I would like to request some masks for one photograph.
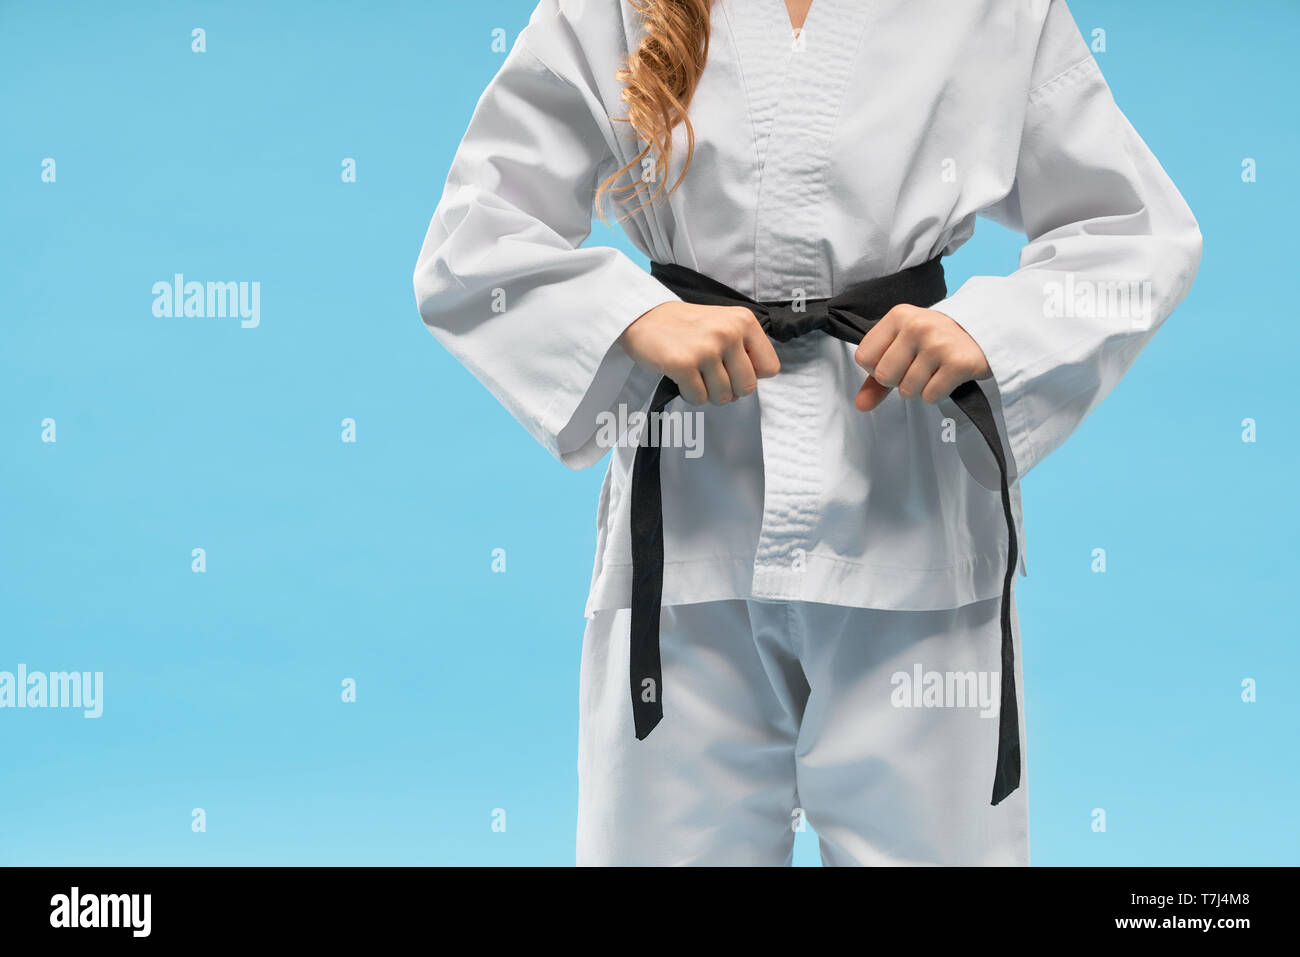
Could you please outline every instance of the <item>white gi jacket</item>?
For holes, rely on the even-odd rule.
[[[689,110],[697,139],[692,165],[677,192],[623,222],[631,242],[652,260],[683,263],[760,301],[831,297],[847,285],[919,264],[966,242],[979,213],[1028,235],[1018,270],[1009,276],[974,277],[932,307],[959,322],[983,349],[994,376],[984,382],[1009,459],[1017,527],[1022,528],[1018,480],[1064,440],[1111,389],[1190,287],[1202,252],[1198,225],[1182,197],[1117,105],[1063,0],[815,0],[797,42],[782,0],[715,0],[707,65]],[[621,252],[577,246],[589,235],[595,187],[642,149],[624,117],[616,72],[642,32],[631,6],[615,0],[542,0],[475,109],[419,255],[413,285],[426,326],[555,457],[575,470],[599,461],[598,414],[645,409],[659,376],[633,362],[616,343],[628,323],[675,296]],[[663,449],[664,605],[747,597],[893,609],[951,608],[999,594],[1008,551],[996,467],[980,436],[948,400],[934,405],[892,393],[874,412],[858,413],[852,401],[865,376],[845,343],[819,333],[776,346],[783,369],[750,396],[726,406],[671,406],[700,412],[702,456]],[[587,612],[630,605],[629,486],[635,446],[630,439],[612,454],[598,506],[597,551]],[[668,183],[676,182],[687,147],[679,125]]]

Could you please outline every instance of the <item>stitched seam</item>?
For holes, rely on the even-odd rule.
[[[1095,58],[1089,53],[1087,56],[1030,90],[1028,96],[1028,101],[1032,103],[1069,86],[1092,72],[1097,66]]]
[[[794,607],[794,602],[785,602],[787,614],[787,630],[795,655],[801,663],[804,659],[804,645],[802,631]]]
[[[731,17],[729,1],[724,0],[716,7],[721,10],[726,24],[728,38],[732,51],[732,58],[744,93],[747,110],[751,123],[751,136],[755,164],[759,164],[759,176],[756,191],[754,229],[752,248],[754,252],[753,290],[757,290],[757,236],[758,232],[757,203],[757,196],[761,195],[762,183],[762,166],[759,154],[759,147],[754,105],[754,99],[745,75],[744,64]]]
[[[900,566],[894,563],[889,565],[860,562],[828,556],[812,554],[807,556],[807,560],[858,568],[870,569],[887,574],[891,572],[900,573],[950,571],[963,570],[998,559],[1005,561],[1008,553],[1005,548],[997,551],[976,556],[966,561],[957,564],[934,566]],[[753,565],[753,558],[733,557],[718,557],[720,558],[664,560],[664,566],[677,566],[731,564]],[[607,561],[603,567],[610,569],[627,569],[632,568],[631,562],[619,562]]]
[[[861,58],[867,35],[871,30],[879,7],[877,2],[870,0],[870,7],[864,15],[861,30],[858,35],[850,61],[844,75],[844,82],[841,94],[836,102],[834,115],[827,127],[822,146],[823,155],[828,157],[838,131],[840,118],[852,88],[852,78]],[[830,162],[824,162],[817,167],[815,189],[820,195],[821,201],[820,205],[824,207],[829,195],[826,186]],[[829,274],[826,292],[828,296],[833,295],[837,277]]]
[[[563,85],[576,90],[580,90],[576,83],[560,74],[533,49],[527,38],[527,33],[525,29],[518,36],[516,41],[526,54],[543,67],[550,76]]]

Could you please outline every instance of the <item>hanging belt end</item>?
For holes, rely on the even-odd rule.
[[[1006,769],[1000,767],[995,775],[995,779],[992,796],[991,805],[996,806],[1020,787],[1020,769],[1018,756],[1012,768]]]
[[[637,708],[634,712],[634,718],[635,736],[637,740],[644,740],[657,727],[663,716],[662,706],[656,702],[654,706],[643,711]]]

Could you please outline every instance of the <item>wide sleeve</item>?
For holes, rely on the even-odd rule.
[[[1027,235],[1018,270],[1008,276],[976,276],[932,308],[955,319],[983,349],[993,377],[979,383],[991,400],[1014,483],[1063,442],[1114,387],[1155,332],[1187,294],[1201,259],[1202,241],[1196,220],[1171,180],[1120,109],[1063,0],[1052,0],[1039,41],[1012,193],[983,214]],[[992,490],[998,487],[998,470],[980,435],[948,399],[939,406],[957,422],[958,453],[975,479]]]
[[[431,221],[413,274],[418,311],[429,330],[555,458],[574,469],[592,465],[606,453],[595,441],[599,413],[649,398],[645,377],[616,342],[626,327],[650,308],[677,297],[622,252],[608,247],[578,248],[590,233],[595,189],[600,178],[619,167],[613,152],[617,139],[597,94],[583,81],[582,53],[554,0],[543,0],[478,102],[450,168],[443,193]],[[545,63],[533,49],[559,51]]]

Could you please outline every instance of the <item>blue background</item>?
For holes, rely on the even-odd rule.
[[[88,721],[76,710],[0,710],[0,862],[24,864],[563,864],[573,862],[578,663],[602,466],[574,474],[556,463],[431,338],[416,313],[410,274],[454,151],[479,93],[500,64],[490,31],[517,36],[533,0],[481,0],[475,3],[0,4],[0,669],[104,671],[104,716]],[[1030,576],[1018,584],[1025,649],[1032,854],[1035,864],[1297,864],[1297,560],[1294,255],[1298,3],[1073,0],[1080,28],[1108,31],[1100,62],[1119,102],[1190,202],[1207,241],[1196,287],[1110,398],[1025,484]],[[154,318],[152,284],[178,271],[193,279],[260,281],[262,324]],[[950,279],[1015,268],[1019,239],[986,222],[949,264]],[[815,836],[800,835],[796,862],[817,862]],[[1258,160],[1259,182],[1242,183],[1242,158]],[[507,573],[491,573],[491,549],[507,549]],[[207,30],[207,53],[190,52],[193,27]],[[1090,571],[1094,547],[1107,549],[1108,573]],[[340,681],[357,680],[357,703],[340,702]],[[207,573],[191,572],[192,548],[207,549]],[[343,158],[356,158],[358,182],[340,182]],[[339,440],[344,417],[357,420],[357,443]],[[1242,679],[1258,681],[1258,702],[1241,702]],[[45,417],[57,420],[57,444],[40,441]],[[45,157],[57,160],[57,183],[40,181]],[[627,245],[598,223],[592,242]],[[1240,440],[1246,417],[1258,421],[1258,442]],[[191,809],[202,807],[208,830],[191,832]],[[1106,809],[1106,833],[1092,831],[1092,809]],[[506,809],[506,832],[491,830],[493,809]]]

